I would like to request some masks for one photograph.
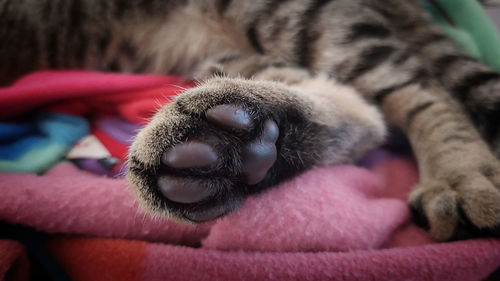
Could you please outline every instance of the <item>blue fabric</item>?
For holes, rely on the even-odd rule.
[[[34,128],[33,124],[29,124],[21,123],[23,124],[15,123],[4,123],[0,122],[0,143],[3,143],[14,140],[31,131],[34,131],[35,128]]]
[[[30,121],[11,123],[0,123],[0,160],[2,163],[3,170],[9,169],[9,162],[12,162],[12,167],[19,167],[20,164],[24,165],[27,160],[24,156],[30,155],[30,159],[36,158],[36,161],[43,164],[36,166],[45,169],[43,163],[52,165],[58,159],[62,158],[65,152],[71,148],[76,142],[89,133],[89,123],[83,118],[71,115],[56,113],[50,113],[46,112],[38,115]],[[43,148],[50,148],[59,147],[53,151],[58,151],[57,155],[43,153]]]
[[[6,143],[0,143],[0,159],[5,160],[9,160],[14,161],[22,157],[26,153],[34,148],[39,147],[46,146],[49,142],[49,140],[39,135],[26,135],[20,136],[17,140]]]
[[[71,145],[89,133],[89,123],[83,118],[71,115],[56,113],[41,113],[36,119],[36,124],[42,135],[46,135],[51,141],[63,144]]]

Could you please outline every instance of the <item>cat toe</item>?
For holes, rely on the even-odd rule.
[[[223,127],[227,129],[236,129],[238,130],[249,129],[251,125],[251,119],[249,114],[246,110],[239,106],[230,104],[225,104],[221,105],[218,105],[206,111],[206,119],[218,126]]]
[[[195,203],[201,201],[207,198],[211,195],[209,189],[204,186],[197,183],[193,181],[187,180],[184,178],[178,178],[170,176],[160,176],[157,182],[160,192],[169,200],[178,203],[186,203],[184,204]]]
[[[209,167],[214,165],[218,161],[218,156],[214,150],[211,146],[202,142],[196,141],[191,141],[182,143],[175,146],[164,153],[161,159],[163,164],[172,168],[196,168]]]
[[[242,160],[243,166],[242,171],[245,181],[248,185],[253,185],[262,181],[266,176],[268,171],[274,164],[277,158],[277,149],[275,144],[279,134],[279,131],[276,123],[271,120],[266,120],[263,131],[260,137],[253,141],[247,144],[244,148]]]

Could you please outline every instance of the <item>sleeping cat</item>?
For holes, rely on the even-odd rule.
[[[107,0],[1,0],[0,8],[0,82],[7,83],[30,70],[81,68],[97,70],[142,73],[177,74],[201,79],[199,85],[182,93],[171,103],[164,106],[137,136],[130,150],[127,178],[140,203],[153,213],[195,223],[214,219],[235,210],[248,195],[261,191],[316,165],[349,163],[384,140],[386,122],[404,131],[410,141],[419,164],[420,182],[410,195],[409,201],[416,214],[427,223],[431,235],[440,241],[476,235],[499,235],[500,217],[500,138],[497,121],[500,116],[500,74],[462,53],[430,22],[416,1],[392,0],[220,0],[216,1],[202,0]]]

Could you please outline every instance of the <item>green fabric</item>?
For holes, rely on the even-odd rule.
[[[68,151],[68,147],[69,146],[57,143],[54,143],[39,147],[31,150],[15,161],[4,160],[0,160],[0,171],[4,172],[15,173],[41,173],[45,171],[50,167],[56,164],[61,161],[61,155],[64,155]]]
[[[441,25],[448,36],[449,36],[462,46],[464,50],[473,56],[478,58],[488,65],[500,71],[500,36],[497,30],[479,3],[474,0],[435,0],[448,14],[455,24],[455,27],[450,26],[436,10],[431,8],[431,12],[437,22]]]
[[[461,46],[463,50],[471,56],[480,60],[484,60],[483,59],[481,52],[478,45],[472,36],[466,31],[462,29],[451,27],[450,25],[440,24],[441,27],[448,37],[452,38],[455,42]]]

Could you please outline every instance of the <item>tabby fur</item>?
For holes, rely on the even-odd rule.
[[[199,86],[188,90],[171,103],[164,106],[138,135],[130,150],[128,179],[141,204],[153,213],[172,216],[181,220],[195,222],[207,220],[204,214],[212,212],[220,216],[231,212],[250,194],[260,191],[316,165],[346,163],[352,162],[365,151],[381,143],[385,136],[384,122],[401,129],[408,137],[418,161],[420,182],[410,195],[409,201],[417,217],[426,223],[433,238],[445,240],[482,235],[499,235],[500,217],[500,140],[498,121],[500,116],[500,74],[463,53],[434,26],[416,1],[392,0],[220,0],[216,1],[202,0],[0,0],[0,83],[7,84],[23,74],[36,69],[87,69],[136,73],[177,74],[201,79]],[[241,152],[244,147],[260,137],[266,120],[272,120],[278,124],[280,135],[276,143],[277,159],[261,182],[250,185],[240,178],[245,162]],[[219,153],[219,160],[214,167],[177,169],[160,164],[163,153],[177,145],[194,139],[208,143]],[[157,181],[163,174],[185,183],[200,185],[211,191],[208,199],[189,204],[170,201],[158,191]],[[206,111],[222,104],[236,105],[251,115],[252,125],[248,131],[227,130],[206,119]]]

